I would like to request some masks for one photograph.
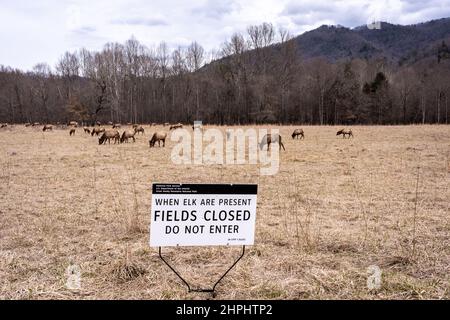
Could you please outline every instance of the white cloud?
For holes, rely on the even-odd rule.
[[[431,19],[450,16],[450,0],[431,0],[426,2],[417,0],[333,0],[329,1],[315,0],[158,0],[143,0],[69,0],[65,1],[49,0],[34,1],[18,0],[14,1],[0,0],[0,39],[2,46],[0,53],[0,64],[30,70],[35,63],[44,62],[54,65],[62,54],[67,50],[73,50],[83,47],[93,50],[100,50],[106,42],[124,42],[133,35],[141,42],[150,47],[164,40],[173,48],[179,45],[185,46],[193,41],[197,41],[204,46],[207,51],[216,49],[235,32],[245,32],[248,25],[270,22],[277,26],[288,28],[292,34],[298,34],[325,24],[340,24],[351,28],[375,20],[381,20],[395,23],[408,24],[426,21]]]

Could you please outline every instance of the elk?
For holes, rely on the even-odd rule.
[[[167,123],[167,122],[163,124],[164,127],[169,126],[170,126],[170,123]]]
[[[78,122],[74,121],[70,121],[68,125],[70,126],[77,127],[78,127]]]
[[[112,127],[113,123],[114,122],[109,121],[108,123],[107,121],[107,125],[111,125]]]
[[[279,147],[280,151],[282,146],[284,151],[285,149],[285,148],[282,142],[282,137],[278,134],[266,134],[263,138],[260,144],[261,151],[266,144],[268,145],[268,150],[270,150],[270,147],[271,143],[278,143],[279,145]]]
[[[87,128],[85,127],[83,128],[85,133],[90,134],[91,134],[91,131]]]
[[[178,123],[178,124],[170,126],[170,129],[168,130],[175,130],[181,128],[183,128],[183,125],[180,123]]]
[[[120,133],[116,130],[108,130],[103,133],[103,134],[99,139],[99,145],[106,144],[106,140],[108,140],[109,145],[111,143],[111,139],[114,139],[114,144],[119,143],[120,141]]]
[[[76,130],[73,128],[70,130],[70,136],[75,135]]]
[[[91,137],[92,136],[96,135],[97,136],[101,133],[105,132],[105,128],[93,128],[91,133]]]
[[[31,126],[31,123],[25,123],[25,127],[27,127]]]
[[[138,126],[134,128],[134,132],[137,134],[142,133],[144,136],[145,132],[145,131],[143,127],[142,126]]]
[[[38,126],[41,124],[39,122],[35,122],[31,125],[34,127],[34,126]]]
[[[0,125],[0,128],[5,128],[9,125],[5,123],[4,123]]]
[[[305,138],[303,129],[295,129],[292,135],[292,138],[295,139],[295,138],[299,139],[303,139]]]
[[[114,129],[118,129],[121,128],[121,124],[115,124],[111,127]]]
[[[44,125],[43,130],[43,132],[50,131],[54,130],[53,129],[53,126],[51,125]]]
[[[345,136],[348,135],[348,138],[352,137],[353,139],[353,135],[352,130],[347,130],[343,129],[339,131],[338,131],[336,135],[339,136],[339,135],[343,135],[343,138],[347,137]]]
[[[150,146],[150,148],[152,148],[154,147],[156,142],[158,142],[159,147],[161,146],[160,144],[161,140],[163,143],[163,147],[165,147],[165,141],[167,137],[167,133],[163,132],[156,132],[154,134],[149,142]]]
[[[136,141],[135,136],[136,132],[134,131],[124,131],[120,139],[120,143],[128,142],[129,139],[132,138],[134,143]]]

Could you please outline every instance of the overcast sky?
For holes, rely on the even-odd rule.
[[[150,47],[164,40],[172,47],[179,45],[185,46],[196,39],[207,51],[217,48],[235,32],[244,32],[248,25],[270,22],[288,29],[292,34],[297,35],[325,24],[339,24],[349,27],[353,27],[380,20],[401,24],[411,24],[444,17],[450,17],[450,0],[333,0],[329,1],[315,0],[127,0],[76,0],[68,1],[46,0],[0,0],[0,64],[29,71],[35,63],[46,62],[53,67],[61,55],[66,51],[72,51],[83,47],[93,50],[100,50],[106,42],[123,42],[133,35],[142,43]]]

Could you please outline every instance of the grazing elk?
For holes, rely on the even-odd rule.
[[[96,135],[97,137],[100,133],[104,133],[105,132],[105,128],[99,128],[95,127],[97,128],[93,128],[91,133],[91,137],[92,136]]]
[[[138,126],[134,128],[134,132],[137,134],[141,133],[142,134],[144,135],[145,133],[145,131],[143,127],[142,126]]]
[[[43,132],[49,131],[53,131],[53,126],[51,125],[44,125],[43,130]]]
[[[299,139],[303,139],[305,138],[303,129],[295,129],[292,135],[292,138],[295,139],[295,138]]]
[[[178,123],[178,124],[170,126],[170,129],[168,130],[175,130],[181,128],[183,128],[183,125],[180,123]]]
[[[91,132],[89,128],[84,127],[83,130],[84,128],[84,133],[91,134]]]
[[[70,136],[75,135],[76,130],[73,128],[70,130]]]
[[[159,147],[161,147],[160,143],[162,140],[163,144],[163,147],[165,147],[165,141],[167,137],[167,133],[163,132],[156,132],[154,134],[149,142],[150,148],[152,148],[154,147],[156,142],[158,142]]]
[[[285,148],[282,142],[282,137],[278,134],[266,134],[263,138],[260,144],[261,151],[266,144],[268,145],[268,150],[270,150],[270,145],[273,143],[278,143],[279,145],[279,147],[280,151],[282,146],[284,151],[285,149]]]
[[[134,131],[124,131],[120,139],[120,143],[128,142],[129,139],[132,138],[134,143],[136,141],[135,136],[136,132]]]
[[[353,135],[352,130],[347,130],[343,129],[339,131],[338,131],[336,135],[338,136],[342,134],[344,139],[348,134],[348,138],[352,137],[353,139]]]
[[[107,139],[109,144],[111,143],[111,139],[114,139],[114,144],[119,143],[120,143],[120,133],[116,130],[106,130],[103,134],[99,139],[99,145],[106,144]]]

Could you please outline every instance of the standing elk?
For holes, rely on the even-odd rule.
[[[338,131],[336,135],[339,136],[339,135],[343,135],[343,138],[345,138],[347,134],[348,136],[348,138],[352,137],[352,138],[354,137],[352,131],[353,130],[347,130],[343,129],[339,131]]]
[[[270,145],[273,143],[278,143],[279,145],[279,147],[280,151],[282,146],[284,151],[285,149],[285,148],[282,142],[282,137],[278,134],[266,134],[261,141],[260,146],[261,151],[266,144],[268,145],[268,150],[270,150]]]
[[[73,128],[70,130],[70,136],[75,135],[76,130]]]
[[[299,139],[303,139],[305,138],[303,129],[295,129],[292,135],[292,138],[295,139],[295,138]]]
[[[44,125],[43,130],[43,132],[49,131],[53,131],[53,126],[51,125]]]
[[[135,136],[136,132],[134,131],[124,131],[120,139],[120,143],[128,142],[129,139],[132,138],[134,143],[136,141]]]
[[[4,123],[0,125],[0,128],[5,128],[9,125],[5,123]]]
[[[68,125],[71,126],[76,127],[74,128],[78,127],[78,122],[74,121],[70,121]]]
[[[134,132],[137,134],[141,133],[142,134],[144,135],[145,133],[145,131],[143,127],[142,126],[138,126],[134,128]]]
[[[114,139],[114,144],[119,143],[120,143],[120,133],[116,130],[106,130],[103,134],[99,139],[99,145],[106,144],[107,139],[109,144],[111,143],[111,139]]]
[[[99,128],[95,127],[97,128],[93,128],[91,133],[91,137],[92,136],[96,135],[97,137],[100,133],[104,133],[106,131],[105,128]]]
[[[167,137],[167,133],[163,132],[156,132],[154,134],[149,142],[150,148],[152,148],[154,147],[156,142],[158,142],[159,147],[161,147],[160,143],[162,140],[163,144],[163,147],[165,147],[165,141]]]

